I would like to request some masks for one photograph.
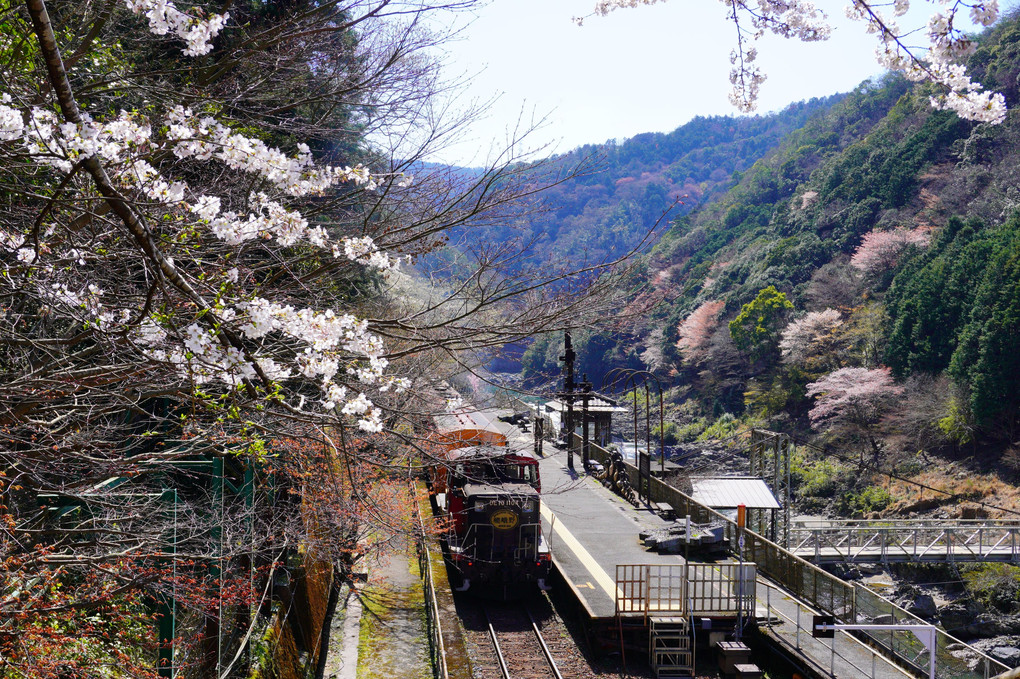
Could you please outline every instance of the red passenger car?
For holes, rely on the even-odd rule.
[[[430,480],[441,512],[451,518],[447,539],[451,566],[460,585],[456,589],[505,598],[536,584],[544,589],[551,564],[549,550],[542,534],[540,514],[540,481],[538,460],[530,451],[512,449],[505,434],[494,417],[483,411],[460,409],[435,419],[441,450],[441,458],[430,472]]]

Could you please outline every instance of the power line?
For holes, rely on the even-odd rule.
[[[841,453],[826,446],[821,446],[803,441],[791,435],[792,440],[797,444],[834,457],[843,462],[855,462],[863,466],[866,471],[886,476],[891,479],[952,498],[956,497],[956,494],[941,488],[936,488],[920,482],[900,476],[894,472],[883,469],[875,465],[846,457]],[[1019,516],[1020,511],[977,500],[973,501],[980,506]]]

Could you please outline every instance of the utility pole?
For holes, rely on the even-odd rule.
[[[558,359],[564,362],[564,391],[558,395],[561,401],[566,404],[566,414],[567,464],[569,469],[574,471],[573,454],[574,415],[573,404],[575,392],[574,363],[577,354],[573,351],[570,332],[564,332],[565,344],[564,354]]]
[[[590,459],[589,418],[589,403],[591,398],[592,384],[588,379],[587,374],[583,374],[582,381],[580,385],[582,393],[582,426],[583,432],[582,455],[583,469],[588,472]]]

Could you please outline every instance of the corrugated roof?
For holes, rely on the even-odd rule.
[[[742,504],[747,508],[764,509],[779,509],[780,505],[762,478],[750,477],[723,477],[719,478],[691,478],[693,500],[712,508],[735,508]]]
[[[627,412],[627,409],[616,405],[605,399],[593,396],[589,400],[588,409],[590,413],[601,412],[618,413]],[[559,400],[552,400],[545,403],[545,407],[547,411],[564,413],[567,408],[565,403]],[[575,397],[574,408],[575,413],[580,413],[583,407],[580,395]]]

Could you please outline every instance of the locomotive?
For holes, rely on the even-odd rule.
[[[543,589],[551,566],[551,556],[541,530],[540,507],[540,481],[538,459],[529,451],[512,449],[506,436],[486,412],[462,408],[435,419],[441,459],[430,471],[430,480],[440,513],[448,517],[449,527],[446,538],[452,574],[459,583],[456,589],[507,598],[535,585]]]

